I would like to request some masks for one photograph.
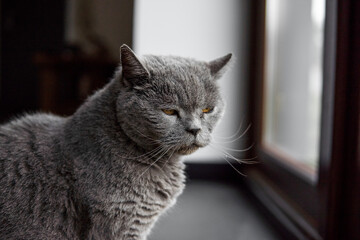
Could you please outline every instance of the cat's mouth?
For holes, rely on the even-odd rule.
[[[199,149],[199,148],[203,146],[201,146],[195,143],[188,146],[184,146],[178,149],[177,152],[178,154],[187,155],[192,153]]]

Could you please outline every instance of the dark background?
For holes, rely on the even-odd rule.
[[[82,42],[70,41],[66,35],[66,28],[72,28],[80,19],[70,19],[68,7],[74,2],[63,0],[50,1],[42,0],[1,0],[0,5],[1,39],[0,46],[0,122],[6,121],[11,117],[36,111],[43,111],[63,115],[71,115],[83,100],[96,89],[107,83],[118,63],[112,50],[102,36],[91,33],[85,33],[85,39],[92,48],[90,52],[85,49]],[[122,8],[117,9],[119,16],[115,24],[114,39],[119,41],[118,46],[124,43],[132,46],[132,32],[133,0],[122,0],[116,4]],[[77,15],[84,18],[82,25],[91,29],[94,25],[86,14],[86,1],[78,1]],[[104,5],[109,3],[99,1]],[[100,11],[106,11],[105,7]]]
[[[35,65],[34,59],[35,54],[39,52],[59,53],[65,48],[64,37],[64,19],[65,1],[60,0],[56,1],[36,0],[30,1],[13,1],[1,1],[1,67],[0,110],[1,114],[0,119],[4,120],[15,114],[25,111],[33,111],[39,108],[38,99],[38,71]]]

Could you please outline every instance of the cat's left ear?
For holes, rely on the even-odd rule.
[[[120,63],[122,68],[122,72],[123,80],[126,85],[138,86],[144,84],[149,79],[150,75],[148,71],[143,65],[140,61],[135,54],[127,45],[123,44],[120,48]]]
[[[230,60],[232,56],[232,54],[231,53],[216,59],[207,63],[210,69],[211,75],[216,79],[220,78],[224,73],[226,69],[225,66],[227,65]]]

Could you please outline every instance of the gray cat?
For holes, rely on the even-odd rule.
[[[145,239],[154,223],[163,212],[175,203],[177,197],[184,189],[184,165],[179,159],[180,155],[189,154],[209,144],[211,132],[222,114],[223,104],[216,81],[224,71],[224,67],[231,58],[231,54],[210,62],[203,62],[185,58],[176,57],[144,56],[140,59],[124,44],[120,51],[121,64],[110,83],[90,97],[72,116],[65,118],[47,114],[28,115],[0,126],[0,239]]]

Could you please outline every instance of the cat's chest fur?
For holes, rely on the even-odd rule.
[[[134,199],[137,201],[134,217],[134,225],[138,219],[140,223],[147,224],[152,224],[152,223],[158,215],[168,208],[175,204],[176,198],[182,191],[184,187],[184,176],[182,172],[182,166],[175,166],[171,165],[164,168],[166,169],[161,169],[155,168],[147,170],[147,173],[140,177],[142,181],[135,182],[132,189],[132,196],[129,196],[129,200]],[[181,163],[177,163],[178,165],[182,165]]]
[[[104,236],[108,233],[99,233],[99,226],[103,225],[107,226],[109,239],[143,239],[149,232],[151,228],[160,215],[167,209],[175,204],[177,196],[183,191],[185,178],[183,172],[184,164],[173,159],[169,159],[168,163],[162,166],[154,165],[152,166],[146,165],[134,167],[134,166],[123,165],[121,171],[107,172],[107,176],[104,180],[106,184],[102,183],[98,185],[100,187],[88,195],[89,199],[92,203],[92,219],[94,227],[93,231],[88,232],[90,236],[98,234]],[[134,161],[129,164],[139,164]],[[137,173],[132,170],[137,168]]]

